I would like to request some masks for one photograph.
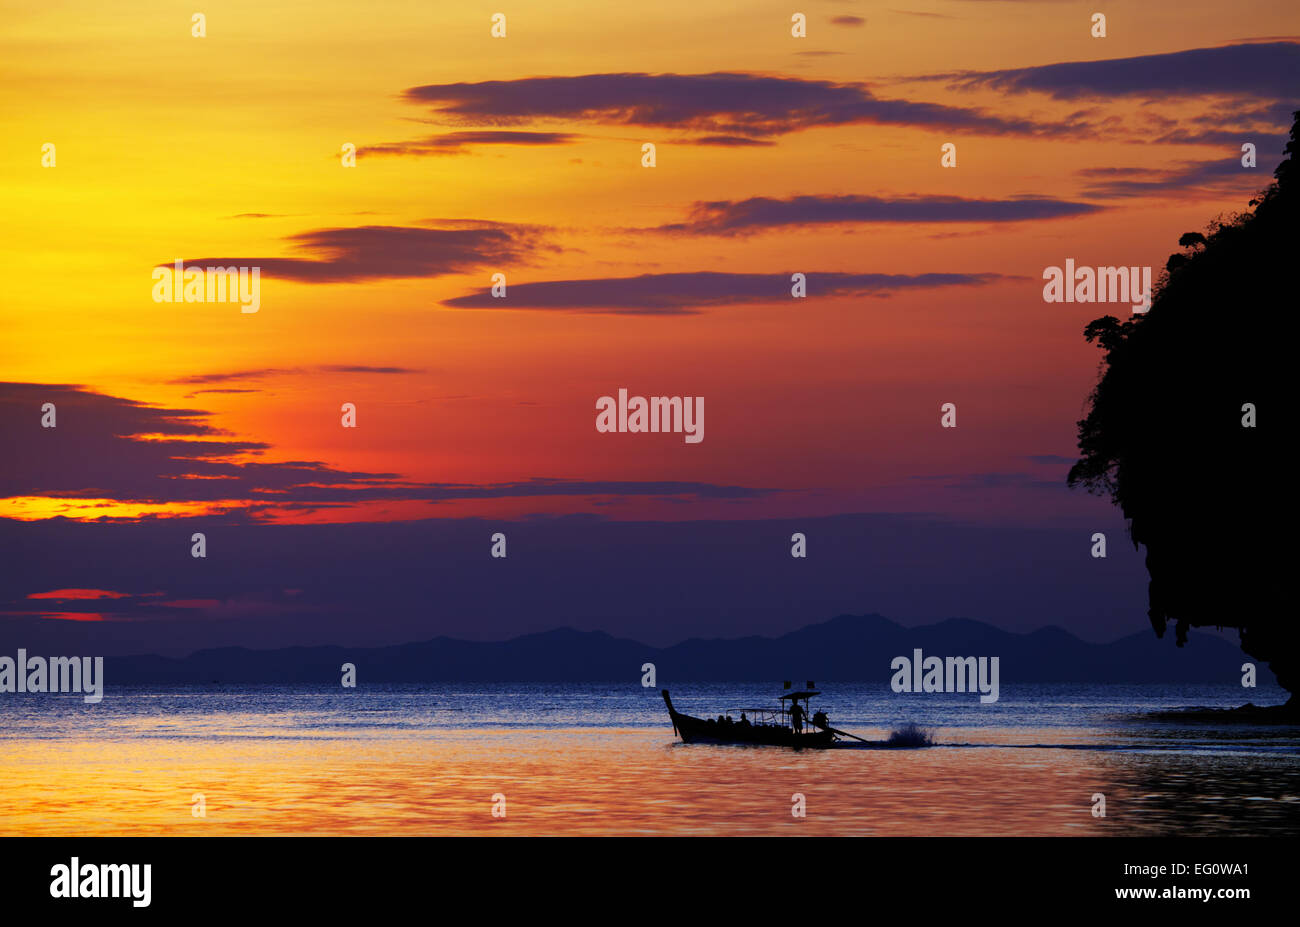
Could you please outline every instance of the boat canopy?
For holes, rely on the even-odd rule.
[[[820,695],[820,691],[810,690],[805,691],[800,691],[785,693],[780,696],[780,700],[793,699],[806,699],[810,697]]]

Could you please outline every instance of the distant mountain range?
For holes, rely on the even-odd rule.
[[[925,656],[999,656],[1001,684],[1040,682],[1107,683],[1239,683],[1242,664],[1251,660],[1235,645],[1219,637],[1192,633],[1185,648],[1176,648],[1171,635],[1160,641],[1148,630],[1106,644],[1088,643],[1055,626],[1024,634],[1008,632],[976,620],[954,619],[910,629],[878,615],[843,616],[774,638],[692,639],[662,649],[602,633],[563,629],[527,635],[503,642],[476,642],[440,637],[428,641],[373,648],[328,646],[256,650],[236,647],[202,650],[183,658],[134,656],[106,657],[106,684],[254,684],[299,683],[339,684],[343,663],[355,664],[358,683],[519,682],[598,682],[640,678],[644,663],[654,663],[659,686],[692,681],[889,681],[891,660],[920,648]],[[1260,663],[1257,681],[1262,685],[1274,684],[1273,675]]]

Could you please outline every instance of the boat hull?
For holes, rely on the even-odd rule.
[[[817,749],[833,746],[836,742],[835,736],[827,730],[813,730],[797,733],[788,727],[775,725],[754,724],[693,717],[675,711],[666,691],[664,696],[675,731],[684,743],[731,744]]]

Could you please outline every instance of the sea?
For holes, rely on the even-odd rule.
[[[1284,702],[1283,689],[1228,686],[1005,685],[994,704],[982,704],[977,694],[898,694],[878,685],[824,683],[812,706],[829,712],[831,725],[869,740],[827,750],[683,744],[675,737],[659,689],[619,683],[434,685],[109,687],[96,705],[78,695],[0,694],[0,835],[13,835],[1225,835],[1300,834],[1300,726],[1171,718],[1162,712]],[[676,710],[702,717],[776,703],[779,686],[719,682],[672,686]],[[934,745],[910,749],[881,748],[892,731],[909,723],[926,728]]]

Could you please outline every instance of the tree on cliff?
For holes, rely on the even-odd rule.
[[[1158,637],[1174,621],[1179,647],[1185,643],[1187,627],[1213,626],[1239,628],[1243,651],[1270,666],[1297,706],[1300,683],[1300,636],[1289,582],[1290,550],[1295,543],[1294,483],[1285,474],[1282,437],[1296,428],[1283,389],[1297,365],[1294,321],[1300,292],[1300,120],[1299,111],[1273,185],[1250,202],[1251,210],[1212,222],[1206,233],[1186,232],[1160,278],[1148,312],[1124,322],[1110,315],[1090,322],[1083,334],[1105,351],[1099,382],[1090,396],[1090,410],[1077,429],[1081,458],[1070,470],[1068,484],[1111,496],[1129,521],[1132,541],[1145,547],[1149,578],[1149,616]]]

